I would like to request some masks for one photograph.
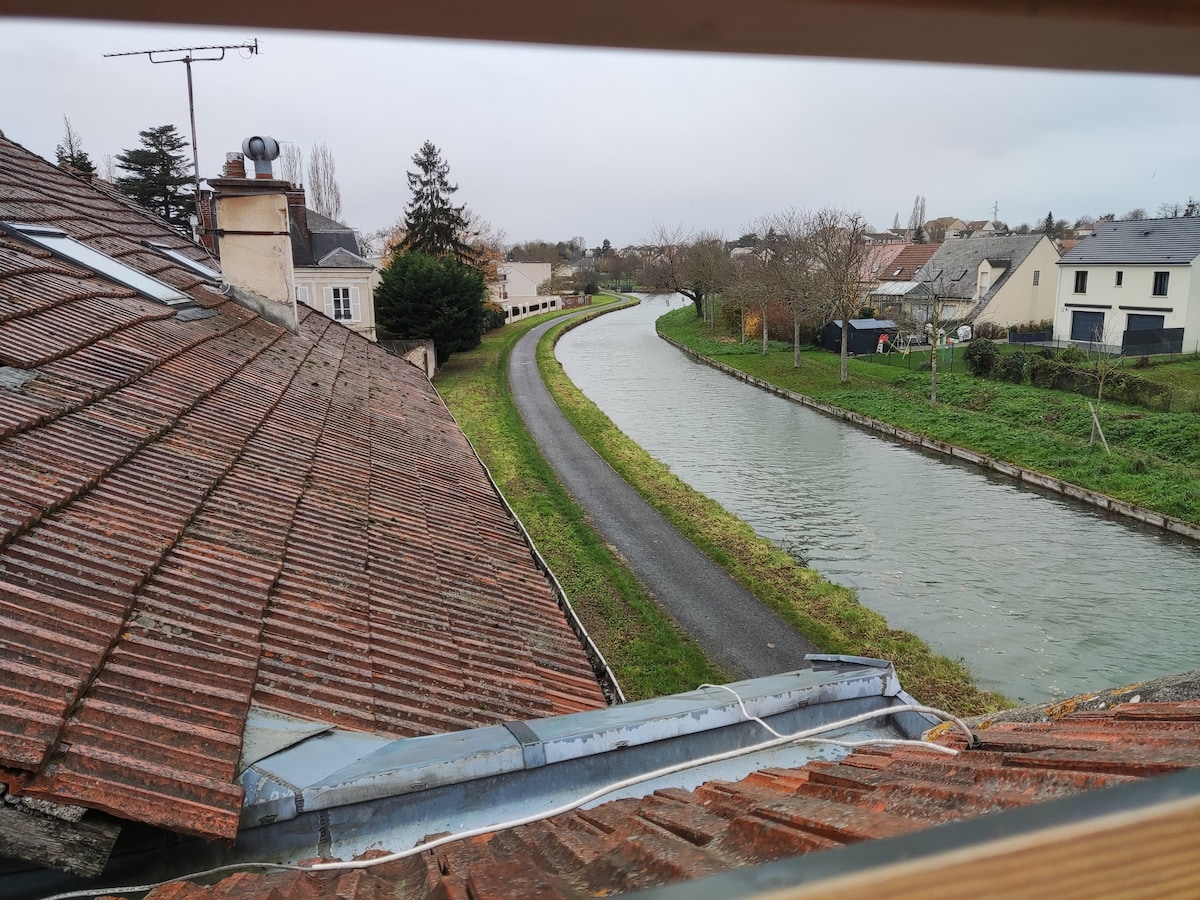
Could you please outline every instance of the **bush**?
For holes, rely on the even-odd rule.
[[[1024,382],[1028,357],[1026,353],[1019,351],[1011,354],[1002,355],[996,365],[994,375],[1000,380],[1020,385]]]
[[[1077,347],[1073,345],[1069,345],[1060,352],[1057,357],[1060,362],[1067,365],[1077,366],[1084,364],[1087,360],[1086,354]]]
[[[479,345],[485,332],[487,317],[485,309],[487,290],[482,272],[451,257],[441,258],[414,251],[396,255],[381,273],[381,281],[374,291],[378,326],[404,339],[430,339],[434,341],[439,367],[453,353],[471,349]]]
[[[995,344],[990,339],[983,338],[972,340],[965,351],[963,358],[970,372],[977,377],[989,377],[995,369],[1000,356]]]
[[[508,319],[502,306],[490,300],[484,304],[485,316],[485,327],[487,331],[492,331],[505,325]]]
[[[974,338],[985,338],[991,340],[999,340],[1006,339],[1008,334],[1008,329],[996,323],[991,322],[975,323],[973,329]]]
[[[1008,331],[1014,331],[1020,333],[1028,333],[1053,332],[1053,319],[1045,319],[1043,320],[1022,322],[1009,327]]]

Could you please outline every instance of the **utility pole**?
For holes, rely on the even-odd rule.
[[[200,183],[192,72],[192,62],[219,61],[224,59],[227,51],[231,50],[246,51],[246,58],[256,55],[259,50],[257,39],[236,45],[216,45],[104,54],[104,58],[135,56],[146,56],[154,64],[181,62],[186,65],[194,176],[194,199],[197,215],[199,211]]]

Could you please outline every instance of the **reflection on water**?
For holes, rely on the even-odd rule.
[[[964,658],[982,684],[1027,704],[1200,666],[1200,546],[1098,514],[1090,508],[1019,486],[1009,480],[891,443],[739,382],[691,360],[655,335],[653,321],[668,310],[664,299],[646,299],[640,307],[602,317],[565,335],[557,355],[571,379],[626,433],[693,487],[717,500],[767,538],[798,551],[829,580],[855,588],[862,602],[885,615],[893,627],[912,630],[948,656]]]

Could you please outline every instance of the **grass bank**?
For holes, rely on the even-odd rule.
[[[774,345],[765,356],[759,348],[713,332],[689,310],[677,310],[658,320],[659,331],[703,354],[773,384],[941,441],[952,443],[1195,524],[1200,524],[1200,417],[1192,413],[1166,413],[1105,401],[1102,410],[1102,424],[1112,450],[1111,456],[1099,445],[1088,448],[1091,421],[1086,398],[1079,395],[976,378],[966,373],[961,357],[954,360],[954,372],[947,371],[945,357],[939,363],[937,408],[928,405],[929,375],[918,366],[926,356],[851,359],[849,384],[838,383],[838,354],[817,350],[802,352],[800,367],[794,368],[790,345]],[[1160,367],[1164,377],[1176,371],[1184,381],[1198,370],[1195,363],[1179,362]]]
[[[611,666],[627,697],[632,700],[692,690],[700,683],[728,680],[649,598],[634,577],[590,527],[582,511],[564,491],[523,426],[510,393],[506,367],[513,344],[530,328],[561,313],[552,313],[503,328],[486,335],[481,346],[470,352],[453,355],[436,378],[436,386],[565,590],[582,621]]]
[[[616,428],[608,418],[569,381],[553,353],[553,343],[569,324],[553,328],[538,348],[539,369],[562,411],[583,437],[629,483],[704,552],[730,572],[743,585],[828,652],[875,657],[894,661],[904,687],[920,700],[967,716],[1011,705],[1001,694],[979,690],[963,662],[934,653],[928,644],[910,632],[890,629],[882,616],[859,603],[852,590],[827,582],[814,570],[798,565],[792,558],[711,499],[691,489]],[[690,305],[682,314],[694,318]]]

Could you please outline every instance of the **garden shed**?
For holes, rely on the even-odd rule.
[[[893,340],[897,340],[897,325],[893,320],[868,318],[870,319],[853,319],[849,321],[848,347],[851,354],[857,355],[875,352],[880,338],[885,333]],[[834,352],[840,352],[841,340],[842,320],[833,320],[824,326],[821,333],[821,347]]]

